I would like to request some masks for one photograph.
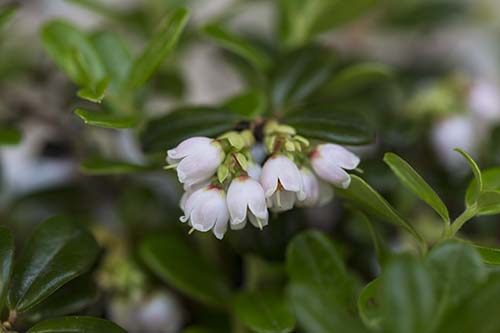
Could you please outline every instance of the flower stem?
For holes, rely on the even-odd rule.
[[[477,214],[476,207],[476,205],[473,205],[469,207],[459,216],[458,216],[452,224],[448,234],[446,238],[449,238],[454,237],[457,232],[461,229],[463,225]]]

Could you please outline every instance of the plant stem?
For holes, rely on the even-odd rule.
[[[476,205],[471,205],[473,206],[468,207],[461,215],[457,217],[451,226],[449,233],[446,238],[450,238],[455,236],[455,235],[462,227],[465,223],[476,215]]]

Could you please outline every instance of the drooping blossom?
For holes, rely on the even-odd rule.
[[[268,212],[266,204],[266,200],[264,190],[259,182],[247,176],[241,176],[234,179],[230,185],[227,194],[227,203],[230,216],[230,224],[232,229],[242,229],[248,220],[256,227],[261,229],[268,224]]]
[[[318,176],[327,182],[344,189],[349,187],[351,179],[350,175],[344,170],[351,170],[356,169],[360,161],[360,158],[340,145],[327,143],[329,144],[321,144],[316,147],[311,156],[311,163],[314,170]]]

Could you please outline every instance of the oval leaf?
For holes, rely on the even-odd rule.
[[[222,307],[226,305],[230,294],[225,277],[221,272],[204,260],[202,256],[181,239],[173,235],[154,235],[145,239],[140,246],[140,254],[143,260],[150,269],[166,282],[172,285],[189,296],[205,304]]]
[[[422,177],[404,160],[395,154],[391,153],[387,153],[384,157],[384,160],[389,166],[402,183],[428,204],[441,216],[444,221],[449,221],[449,214],[446,207],[440,198]]]
[[[500,191],[483,191],[478,194],[477,200],[477,215],[493,215],[500,214]]]
[[[482,178],[483,182],[483,190],[488,191],[500,191],[500,167],[495,167],[481,171]],[[470,183],[467,190],[466,195],[466,203],[468,207],[473,204],[478,195],[477,188],[478,190],[477,181],[475,177]]]
[[[36,229],[16,264],[9,291],[8,298],[9,309],[19,312],[24,312],[39,303],[69,281],[88,271],[96,259],[98,252],[98,246],[92,234],[82,226],[68,219],[61,217],[54,217],[40,224]]]
[[[500,266],[500,248],[491,247],[474,244],[474,247],[481,257],[483,262],[488,265],[496,266]]]
[[[0,226],[0,313],[2,312],[5,301],[6,296],[9,289],[9,284],[12,271],[12,264],[14,256],[14,245],[12,237],[10,231],[6,228]]]
[[[133,116],[126,116],[113,114],[97,111],[90,111],[78,108],[73,112],[79,117],[87,124],[99,127],[117,129],[121,129],[132,128],[136,126],[138,121],[137,117]]]
[[[236,296],[235,303],[235,310],[236,314],[241,321],[253,331],[261,333],[284,333],[293,331],[295,324],[295,319],[282,293],[277,291],[264,291],[262,292],[243,292]]]
[[[109,321],[98,318],[81,316],[70,316],[68,317],[64,317],[46,320],[36,325],[27,331],[27,333],[127,333],[124,329]]]

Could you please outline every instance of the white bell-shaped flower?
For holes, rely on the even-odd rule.
[[[224,190],[215,186],[210,185],[208,186],[197,190],[188,196],[184,203],[180,203],[185,214],[179,218],[181,222],[188,222],[196,231],[205,232],[212,230],[214,234],[218,239],[222,239],[227,229],[229,214],[226,201],[226,196]]]
[[[247,173],[249,177],[255,180],[259,181],[260,177],[262,173],[262,167],[259,165],[253,162],[249,162],[247,168]]]
[[[343,170],[352,170],[356,168],[360,161],[359,157],[338,144],[322,144],[317,146],[311,156],[311,163],[317,175],[324,180],[336,186],[344,189],[349,187],[351,179],[350,175]]]
[[[300,201],[305,199],[306,195],[303,188],[302,177],[300,171],[293,161],[282,155],[273,155],[265,162],[260,179],[260,181],[264,190],[267,202],[267,206],[272,210],[277,212],[292,209],[297,199]]]
[[[310,169],[302,166],[299,170],[302,178],[303,186],[304,191],[306,196],[304,200],[298,202],[297,205],[303,207],[314,207],[317,203],[319,199],[319,182],[317,178]]]
[[[176,165],[176,168],[179,181],[184,184],[186,188],[188,188],[205,181],[212,177],[223,160],[225,155],[220,144],[214,139],[203,137],[192,137],[182,142],[174,149],[168,150],[167,155],[167,162],[172,165]]]
[[[266,204],[266,200],[264,190],[259,182],[247,176],[242,176],[234,179],[230,185],[227,194],[227,203],[230,216],[230,220],[231,228],[236,230],[241,229],[246,225],[247,219],[256,227],[261,229],[268,224],[268,212]]]

